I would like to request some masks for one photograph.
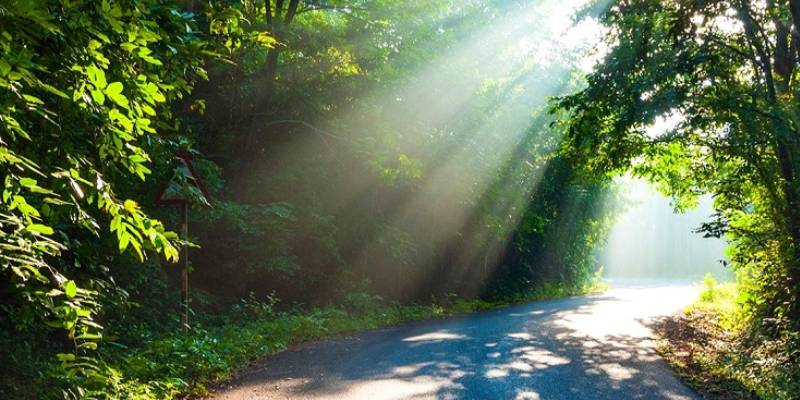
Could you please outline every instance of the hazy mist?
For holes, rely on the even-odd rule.
[[[600,252],[600,261],[604,268],[607,277],[699,279],[709,272],[719,279],[732,279],[732,273],[720,263],[725,257],[725,239],[704,238],[703,234],[694,232],[702,223],[708,221],[713,212],[712,199],[707,196],[701,198],[697,207],[684,213],[675,213],[669,199],[661,194],[646,181],[626,177],[618,180],[630,202],[619,215],[610,233],[607,244]]]

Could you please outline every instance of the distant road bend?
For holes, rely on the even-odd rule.
[[[676,311],[696,296],[696,289],[688,285],[658,281],[636,282],[615,283],[615,288],[604,294],[538,302],[486,312],[357,334],[344,338],[301,345],[262,361],[217,393],[213,400],[288,399],[356,399],[373,400],[396,399],[560,399],[697,399],[701,398],[685,386],[656,354],[647,321]]]

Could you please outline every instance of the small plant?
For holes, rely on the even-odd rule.
[[[344,298],[345,308],[349,311],[358,314],[367,314],[374,313],[383,306],[383,299],[381,296],[359,291],[360,292],[347,293]]]
[[[703,290],[700,295],[700,300],[707,302],[713,302],[717,296],[717,282],[711,273],[707,273],[703,279]]]
[[[232,308],[232,312],[235,318],[244,320],[253,319],[272,319],[275,315],[274,307],[279,301],[274,292],[267,295],[264,300],[259,300],[254,292],[250,292],[248,297],[241,299],[239,303],[235,304]]]

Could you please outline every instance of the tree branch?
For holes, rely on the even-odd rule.
[[[767,97],[771,103],[775,103],[777,98],[774,81],[772,74],[772,66],[771,59],[758,36],[755,22],[750,9],[746,1],[742,0],[738,2],[738,15],[743,24],[746,35],[750,44],[755,50],[758,55],[759,59],[760,68],[764,78],[767,91]]]
[[[267,23],[268,29],[269,29],[271,34],[274,34],[273,29],[273,17],[271,8],[272,8],[271,0],[265,0],[265,18]]]
[[[291,23],[295,16],[299,5],[299,0],[290,0],[284,19],[284,25],[287,26]]]

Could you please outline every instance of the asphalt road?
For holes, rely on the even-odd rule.
[[[604,294],[538,302],[486,312],[363,333],[339,339],[305,344],[263,360],[217,393],[215,400],[275,399],[570,399],[697,399],[701,398],[681,383],[655,352],[648,321],[671,313],[693,300],[698,290],[687,285],[660,281],[615,283],[615,288]]]

